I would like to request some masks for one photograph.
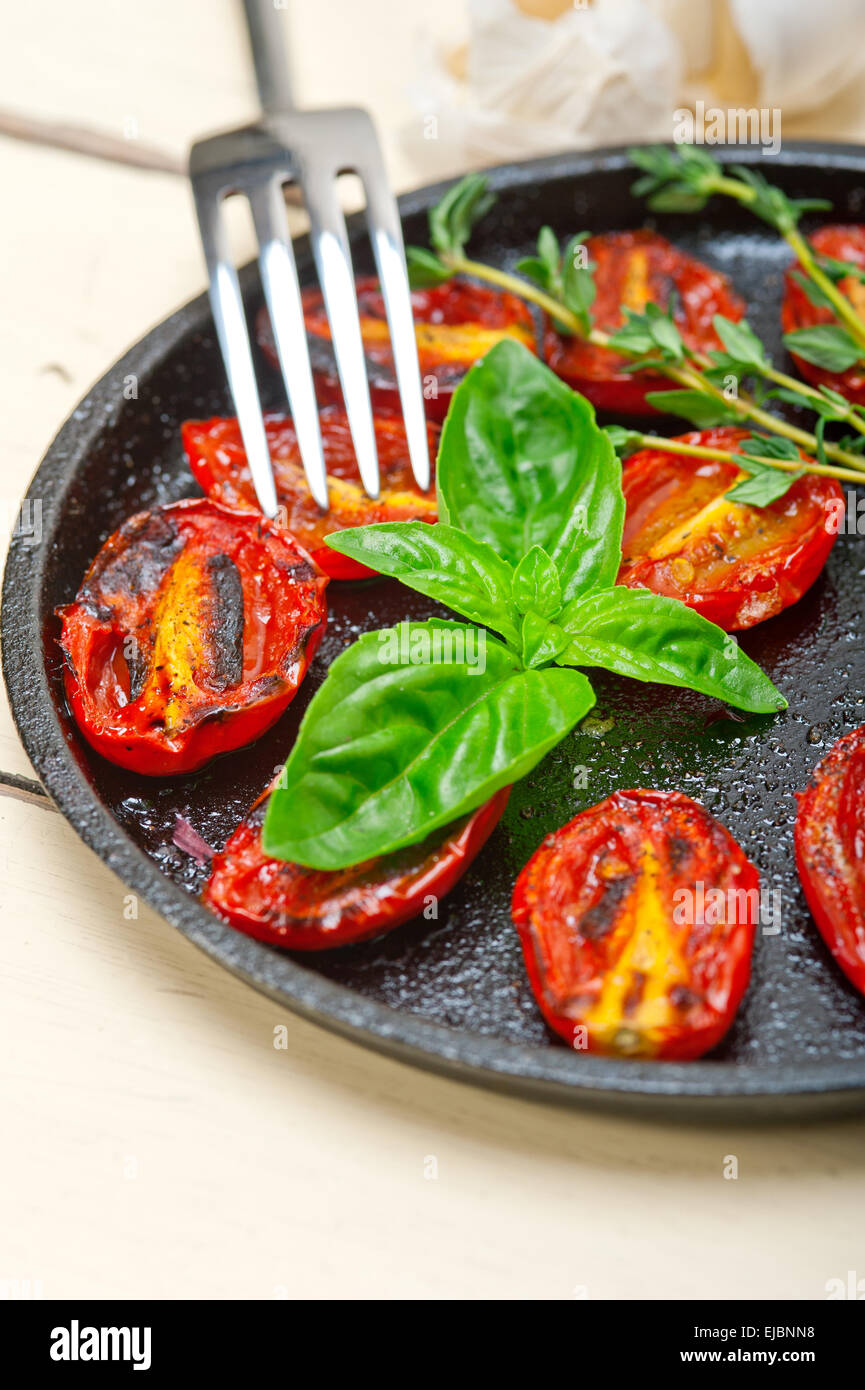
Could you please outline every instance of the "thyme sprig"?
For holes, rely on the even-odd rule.
[[[429,215],[431,249],[407,247],[407,258],[414,287],[442,283],[457,273],[472,277],[518,296],[546,312],[560,330],[630,358],[630,370],[649,369],[668,378],[678,389],[648,394],[649,403],[667,413],[678,414],[703,430],[722,424],[750,424],[783,444],[751,458],[754,471],[778,473],[776,497],[782,495],[803,469],[800,450],[817,460],[812,470],[847,481],[865,478],[865,462],[858,451],[865,447],[865,413],[834,392],[808,386],[774,367],[761,341],[748,324],[716,316],[715,326],[724,348],[705,354],[693,352],[685,343],[674,320],[674,304],[664,309],[650,302],[640,314],[626,308],[624,325],[614,333],[606,333],[592,322],[591,311],[595,291],[591,265],[585,253],[586,232],[571,237],[562,250],[551,228],[541,227],[536,254],[517,263],[516,274],[471,258],[465,251],[474,227],[495,202],[484,174],[471,174],[451,187]],[[813,433],[775,415],[764,407],[774,397],[815,411],[819,420]],[[832,421],[846,424],[856,434],[837,443],[824,440],[825,426]],[[781,195],[792,210],[782,215],[780,203],[773,214],[782,220],[800,213],[814,200],[790,200]],[[746,378],[757,384],[750,394],[740,388]],[[696,453],[696,446],[680,445],[675,452]],[[773,200],[766,194],[767,210]]]
[[[816,304],[832,308],[838,323],[823,326],[824,353],[833,349],[836,361],[844,356],[848,367],[865,356],[865,323],[848,297],[839,289],[839,282],[848,276],[862,278],[855,267],[817,254],[798,229],[804,212],[831,209],[832,203],[824,199],[791,198],[755,170],[740,165],[724,166],[706,151],[693,145],[682,145],[672,149],[665,146],[633,147],[628,155],[644,175],[631,186],[635,196],[646,196],[651,210],[665,212],[694,212],[702,210],[713,195],[731,197],[777,231],[791,248],[801,268],[799,282]],[[785,336],[785,342],[794,352],[823,367],[827,363],[809,355],[808,330],[797,330]],[[844,370],[844,366],[832,365],[828,370]]]

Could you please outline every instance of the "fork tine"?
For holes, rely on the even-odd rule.
[[[235,266],[231,260],[219,201],[199,194],[195,189],[195,200],[209,280],[209,293],[215,325],[258,502],[266,516],[275,517],[278,508],[274,479],[241,295]]]
[[[295,260],[288,229],[281,177],[277,176],[251,190],[250,200],[260,251],[260,269],[278,357],[295,427],[302,463],[312,495],[325,512],[329,506],[326,469]]]
[[[335,179],[328,169],[309,167],[303,170],[300,181],[311,222],[311,241],[329,323],[336,362],[360,473],[366,491],[373,500],[379,496],[379,466],[353,270],[344,216],[337,195]]]
[[[409,284],[400,219],[395,200],[389,189],[386,172],[376,144],[373,151],[367,154],[362,175],[367,201],[367,218],[385,304],[412,470],[419,488],[425,492],[430,486],[430,465],[427,429]]]

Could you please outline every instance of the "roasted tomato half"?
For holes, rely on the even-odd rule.
[[[236,511],[205,499],[190,499],[135,515],[107,540],[88,570],[74,602],[60,609],[67,697],[81,732],[97,751],[122,767],[153,776],[190,772],[215,756],[251,742],[273,724],[293,698],[321,639],[327,619],[324,592],[327,583],[304,550],[285,532],[252,511]]]
[[[290,417],[274,414],[264,416],[279,504],[283,511],[278,520],[308,549],[319,568],[332,579],[368,578],[374,571],[328,548],[324,537],[340,529],[385,521],[436,520],[437,508],[434,485],[426,494],[419,491],[412,474],[402,419],[376,415],[375,426],[382,491],[375,502],[367,496],[361,483],[346,414],[341,407],[328,406],[320,414],[323,447],[329,483],[330,510],[323,514],[309,491],[300,458],[294,426]],[[216,418],[206,421],[189,420],[182,425],[182,438],[191,470],[210,498],[237,507],[258,507],[237,419]],[[435,458],[439,429],[430,424],[428,430],[430,457]]]
[[[798,795],[798,813],[795,829],[795,849],[799,876],[810,908],[819,929],[834,958],[856,988],[865,994],[865,727],[861,727],[840,739],[815,769],[809,787]]]
[[[513,897],[513,917],[519,931],[532,988],[548,1024],[576,1049],[611,1055],[684,1060],[698,1057],[715,1046],[728,1030],[748,983],[753,942],[760,909],[758,873],[731,835],[697,803],[679,792],[619,791],[547,838],[518,877]]]
[[[865,224],[827,225],[817,230],[809,239],[811,246],[821,254],[865,269]],[[781,314],[782,326],[785,333],[817,324],[834,322],[834,314],[830,308],[813,305],[793,274],[800,268],[794,263],[788,270],[785,279],[785,294]],[[798,370],[805,379],[819,385],[825,385],[841,394],[851,402],[865,405],[865,364],[856,364],[841,373],[829,371],[794,355]],[[841,279],[837,286],[851,301],[860,316],[865,317],[865,286],[856,277]]]
[[[453,393],[469,367],[504,337],[515,337],[535,351],[535,329],[530,311],[519,297],[456,279],[438,287],[413,291],[411,296],[427,417],[439,423],[444,419]],[[401,408],[382,294],[375,277],[359,277],[356,284],[373,408],[399,413]],[[322,295],[319,290],[308,290],[303,294],[304,313],[319,400],[341,403],[342,398]],[[268,359],[278,365],[267,309],[261,309],[257,323],[258,342]]]
[[[819,574],[837,537],[844,508],[844,494],[835,479],[810,474],[796,481],[784,497],[762,509],[727,501],[725,494],[739,476],[736,464],[672,454],[660,448],[640,451],[627,460],[622,474],[626,513],[619,584],[677,598],[728,631],[750,627],[774,615],[800,598]],[[747,432],[731,426],[676,437],[684,442],[733,452]]]
[[[725,276],[674,246],[665,238],[648,230],[610,232],[587,239],[586,246],[589,258],[595,265],[596,298],[591,310],[596,327],[611,334],[624,324],[623,306],[640,313],[650,301],[665,309],[675,292],[674,316],[685,344],[693,350],[705,352],[722,346],[712,324],[716,313],[738,322],[746,307]],[[575,389],[587,397],[598,409],[626,414],[654,413],[646,401],[647,392],[671,389],[672,382],[660,375],[645,371],[626,372],[627,358],[613,351],[557,332],[549,320],[545,326],[544,355],[549,366]]]
[[[322,950],[354,943],[391,929],[422,913],[431,895],[440,899],[454,886],[488,839],[504,811],[510,788],[505,788],[469,816],[404,850],[340,871],[318,871],[269,857],[261,849],[261,830],[265,809],[264,798],[234,833],[222,852],[214,857],[211,875],[204,891],[204,903],[240,930],[269,943],[297,950]]]

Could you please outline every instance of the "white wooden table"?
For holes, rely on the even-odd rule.
[[[51,808],[1,796],[0,805],[2,1145],[0,1149],[0,1298],[34,1290],[46,1296],[209,1297],[822,1298],[828,1279],[865,1272],[861,1225],[865,1123],[854,1121],[775,1130],[683,1127],[605,1118],[502,1098],[400,1066],[294,1018],[229,976],[144,906],[136,922],[123,918],[123,887]],[[189,195],[183,180],[0,137],[4,208],[0,337],[4,438],[1,496],[7,521],[51,436],[89,384],[135,339],[204,284]],[[143,6],[45,0],[38,6],[6,6],[0,73],[3,104],[40,120],[85,122],[181,157],[191,136],[250,117],[256,109],[242,35],[231,0],[153,0]],[[362,30],[353,0],[294,5],[302,98],[311,102],[364,101],[389,133],[409,115],[402,91],[417,23],[430,21],[427,5],[365,0]],[[33,776],[4,705],[0,718],[0,770]],[[459,32],[461,0],[436,0],[436,27]],[[401,187],[424,180],[391,146],[393,176]],[[276,1024],[288,1027],[288,1050],[272,1047]],[[738,1179],[724,1178],[729,1154],[738,1158]],[[437,1158],[438,1178],[425,1178],[430,1154]]]

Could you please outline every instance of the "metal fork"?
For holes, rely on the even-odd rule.
[[[370,498],[379,496],[379,467],[352,262],[344,216],[337,194],[336,177],[345,171],[358,174],[365,190],[367,219],[389,327],[413,475],[422,491],[430,486],[430,470],[425,415],[401,225],[371,117],[357,107],[303,112],[294,110],[277,9],[270,0],[243,0],[264,119],[260,123],[196,142],[190,151],[189,170],[209,278],[209,293],[219,342],[259,505],[267,516],[276,515],[278,503],[237,272],[230,257],[222,204],[227,196],[238,193],[248,197],[259,247],[259,266],[275,342],[306,477],[315,500],[326,511],[329,504],[325,464],[297,270],[288,227],[283,190],[287,182],[299,184],[310,218],[310,236],[361,480]]]

